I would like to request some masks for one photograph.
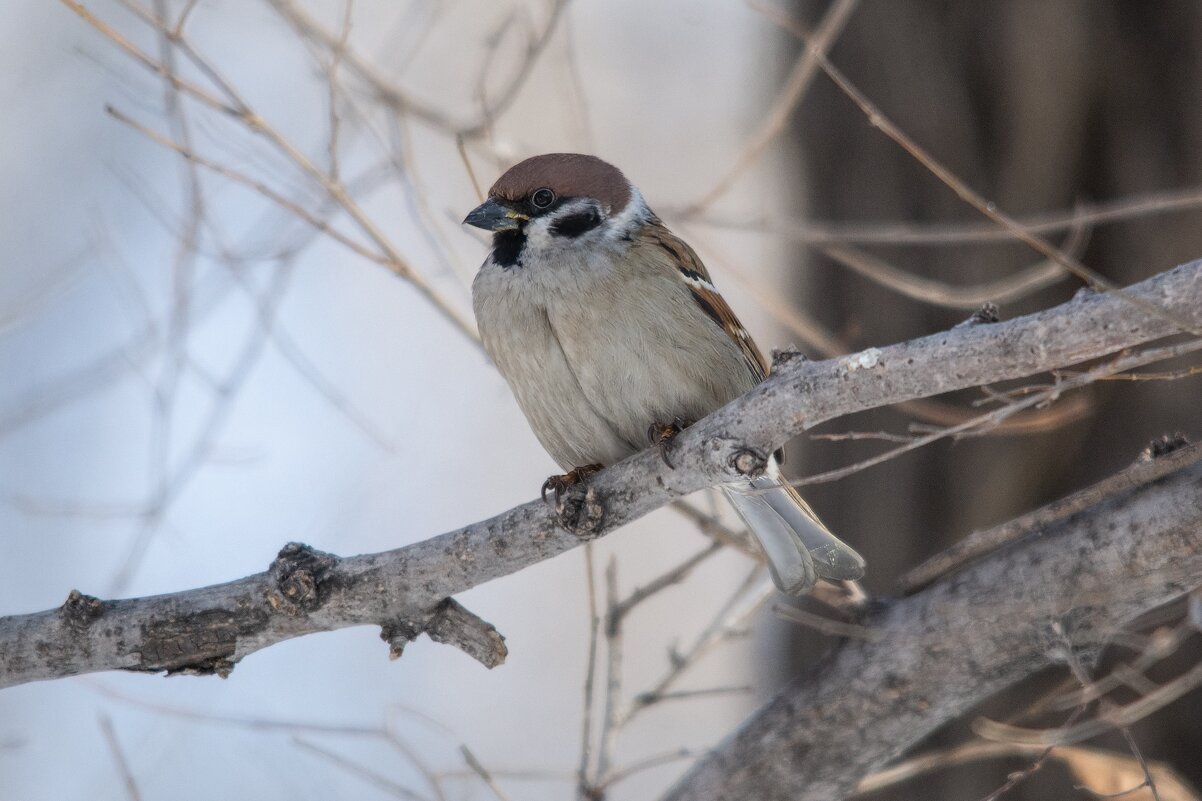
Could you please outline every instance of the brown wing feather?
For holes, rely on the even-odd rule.
[[[641,235],[667,252],[681,273],[682,279],[701,308],[739,347],[750,369],[757,380],[763,380],[769,372],[769,366],[762,354],[725,300],[714,287],[707,270],[695,251],[685,242],[668,230],[659,220],[655,219],[642,230]]]

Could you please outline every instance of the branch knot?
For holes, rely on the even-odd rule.
[[[744,447],[736,450],[729,459],[729,467],[739,474],[753,479],[763,475],[767,466],[767,459],[764,454],[752,449]]]
[[[292,542],[282,548],[268,570],[274,585],[267,598],[274,609],[283,609],[291,613],[310,612],[320,608],[325,599],[322,592],[322,583],[337,564],[339,557],[320,551],[302,543]]]
[[[564,495],[562,499],[557,500],[555,510],[558,522],[564,529],[582,539],[592,539],[600,529],[605,516],[605,506],[596,490],[589,486],[582,490],[576,487]]]
[[[955,329],[979,325],[996,323],[1000,321],[1000,313],[998,305],[992,302],[986,302],[976,309],[970,317],[952,327]]]
[[[59,614],[64,623],[75,632],[82,632],[104,613],[104,602],[96,597],[84,594],[74,588],[69,594],[67,599],[59,609]]]
[[[1147,462],[1166,456],[1189,445],[1191,440],[1182,432],[1177,432],[1170,434],[1165,434],[1152,441],[1140,454],[1138,461]]]
[[[771,353],[771,368],[770,372],[775,373],[781,367],[795,361],[801,362],[808,361],[808,358],[800,351],[793,347],[781,349],[773,349]]]

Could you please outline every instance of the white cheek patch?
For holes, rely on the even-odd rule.
[[[647,222],[650,218],[651,214],[640,191],[633,184],[629,185],[630,196],[625,207],[620,214],[611,218],[609,225],[607,226],[611,239],[621,239]]]
[[[549,229],[549,221],[544,218],[534,218],[526,224],[524,231],[527,241],[526,246],[527,252],[536,252],[550,248],[553,244]]]

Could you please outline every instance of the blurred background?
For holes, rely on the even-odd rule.
[[[661,215],[700,252],[725,295],[764,349],[793,346],[815,359],[943,330],[994,300],[1005,319],[1064,301],[1081,286],[987,223],[880,131],[804,55],[801,39],[817,45],[888,117],[974,189],[1114,281],[1128,284],[1202,255],[1202,6],[1192,2],[990,0],[986,2],[512,2],[343,0],[97,0],[7,4],[0,14],[0,244],[0,615],[57,607],[72,588],[103,597],[172,592],[260,572],[289,539],[341,554],[384,550],[424,539],[528,501],[554,468],[474,340],[468,289],[488,243],[458,223],[500,171],[526,155],[561,150],[592,152],[622,167]],[[597,543],[466,593],[458,599],[506,635],[510,659],[490,672],[461,653],[420,639],[391,663],[375,629],[355,629],[292,640],[248,657],[227,680],[103,674],[0,692],[0,799],[199,797],[561,799],[578,793],[580,771],[610,799],[651,798],[831,643],[824,636],[779,619],[764,572],[739,548],[713,548],[689,515],[665,509]],[[942,442],[805,492],[832,529],[868,557],[867,589],[889,595],[898,575],[974,529],[996,524],[1119,470],[1161,433],[1202,431],[1201,378],[1105,383],[1018,417],[989,435]],[[980,390],[837,421],[794,444],[787,467],[799,476],[853,463],[893,445],[876,439],[822,439],[822,435],[883,431],[896,438],[980,415]],[[1142,751],[1202,785],[1197,691],[1132,729]],[[888,790],[890,798],[980,798],[1000,786],[1021,760],[979,762]],[[607,603],[676,568],[684,578],[627,615],[620,644],[593,633]],[[997,718],[1030,703],[1062,677],[1036,677],[978,711]],[[1053,764],[1006,797],[1070,794],[1074,778]],[[969,738],[971,715],[929,744],[939,748]],[[1202,655],[1185,647],[1156,669],[1170,676]],[[734,524],[705,496],[692,499],[692,515]],[[620,677],[612,726],[605,726],[606,676]],[[1093,743],[1126,754],[1119,734]],[[593,703],[584,702],[594,650]]]

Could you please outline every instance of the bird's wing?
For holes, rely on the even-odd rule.
[[[731,308],[713,285],[708,272],[700,258],[689,245],[666,228],[659,220],[655,219],[642,230],[639,237],[665,251],[679,271],[682,280],[701,309],[737,344],[757,382],[762,381],[769,373],[769,365]]]

